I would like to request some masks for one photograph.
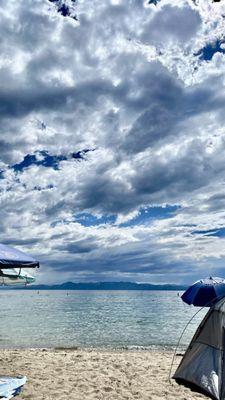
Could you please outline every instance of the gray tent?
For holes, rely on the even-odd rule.
[[[210,308],[210,309],[201,323],[198,328],[182,360],[173,377],[177,382],[196,389],[210,396],[211,398],[219,400],[225,400],[225,297]]]

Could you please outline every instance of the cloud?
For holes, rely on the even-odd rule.
[[[164,282],[190,282],[204,273],[220,271],[224,254],[223,246],[224,152],[224,54],[212,45],[222,42],[224,27],[222,2],[216,5],[207,0],[196,2],[162,0],[155,5],[139,1],[124,1],[68,2],[46,0],[34,2],[13,1],[2,9],[0,76],[0,140],[1,158],[0,163],[1,241],[28,251],[41,261],[40,281],[87,280],[130,280]]]
[[[181,7],[166,5],[160,9],[160,11],[156,12],[154,18],[148,23],[144,27],[143,32],[141,36],[142,41],[146,43],[153,44],[160,44],[164,43],[168,41],[180,41],[182,44],[188,41],[194,36],[195,36],[201,24],[201,19],[198,11],[193,9],[188,6]]]

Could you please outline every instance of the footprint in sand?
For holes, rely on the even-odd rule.
[[[111,387],[105,387],[103,388],[105,392],[108,392],[113,391],[113,388]]]

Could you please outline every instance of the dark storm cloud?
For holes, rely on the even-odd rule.
[[[173,7],[170,5],[165,5],[155,16],[144,28],[144,32],[142,34],[142,41],[149,43],[162,43],[163,40],[177,40],[183,42],[190,40],[196,33],[200,26],[201,20],[200,16],[198,12],[188,7]]]
[[[142,94],[135,104],[138,110],[140,104],[142,109],[146,110],[140,114],[125,138],[122,147],[127,153],[139,153],[163,139],[168,142],[170,136],[176,137],[186,135],[186,130],[183,124],[191,118],[206,112],[223,110],[225,105],[225,96],[215,97],[219,82],[212,79],[203,87],[201,85],[188,89],[181,84],[174,80],[166,70],[155,64],[148,76],[144,75],[142,85],[137,76],[137,81],[139,84],[139,90],[143,89]]]
[[[161,251],[157,251],[151,252],[145,248],[144,243],[140,244],[133,244],[132,247],[127,246],[113,249],[109,254],[108,249],[97,251],[92,251],[89,255],[89,253],[79,255],[79,253],[76,254],[76,246],[74,246],[75,252],[71,254],[71,261],[69,253],[66,259],[61,259],[51,260],[50,265],[59,273],[67,272],[68,278],[74,274],[79,274],[80,278],[76,278],[82,280],[82,273],[86,276],[85,280],[99,280],[116,280],[121,279],[124,275],[126,280],[135,279],[142,280],[151,275],[158,276],[160,282],[160,276],[169,272],[172,277],[175,273],[178,280],[183,279],[190,274],[198,274],[198,269],[194,264],[189,261],[176,261],[168,259],[168,254]]]
[[[87,107],[92,107],[98,102],[103,100],[104,96],[111,97],[121,103],[127,92],[128,88],[125,84],[121,85],[115,88],[109,80],[103,80],[98,78],[80,84],[73,88],[67,87],[54,87],[51,85],[44,85],[39,82],[29,89],[24,86],[19,87],[18,89],[0,90],[0,115],[5,118],[7,117],[14,118],[21,118],[34,111],[50,111],[61,110],[61,112],[69,112],[74,111],[81,103]]]
[[[100,176],[97,171],[96,175],[91,174],[89,179],[87,178],[86,182],[81,182],[78,187],[78,199],[80,207],[84,209],[100,209],[105,212],[116,213],[120,212],[123,210],[128,210],[129,208],[134,206],[134,199],[125,191],[125,187],[123,182],[115,182],[110,179],[107,170]]]
[[[187,192],[187,191],[196,189],[207,184],[211,179],[212,171],[204,152],[201,155],[201,149],[200,144],[193,141],[189,147],[183,151],[183,153],[175,157],[173,156],[166,162],[158,157],[154,157],[142,164],[142,171],[136,174],[132,180],[134,189],[140,193],[153,194],[164,191],[171,191],[176,196],[181,191]]]
[[[34,238],[25,239],[15,238],[11,237],[11,238],[7,240],[7,239],[4,240],[4,244],[11,246],[31,246],[37,244],[39,242],[39,238],[38,237]]]
[[[92,239],[89,238],[89,239],[82,240],[71,243],[66,243],[66,240],[65,240],[63,245],[56,246],[56,249],[60,251],[64,251],[70,254],[74,255],[78,254],[89,253],[96,249],[97,245],[97,244],[94,238]]]
[[[33,89],[31,90],[23,88],[17,89],[19,90],[0,91],[0,115],[5,118],[6,117],[22,117],[28,114],[32,111],[44,110],[51,109],[56,109],[62,107],[70,96],[74,94],[74,91],[70,89],[54,88],[44,88],[36,88],[34,93]]]
[[[225,198],[225,193],[223,192],[218,192],[218,193],[213,195],[208,198],[206,203],[207,205],[208,211],[211,212],[215,211],[224,210]]]

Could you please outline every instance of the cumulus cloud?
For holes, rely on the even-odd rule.
[[[168,41],[177,41],[181,42],[183,46],[184,44],[197,34],[198,29],[201,25],[201,19],[198,11],[187,6],[181,7],[176,6],[174,7],[170,5],[166,5],[160,9],[160,11],[156,12],[154,18],[150,22],[146,24],[144,28],[141,36],[141,40],[146,43],[153,44],[162,44]]]
[[[205,0],[194,1],[162,0],[158,2],[124,1],[95,1],[88,5],[84,0],[23,2],[14,0],[8,5],[2,5],[0,77],[0,144],[1,154],[0,165],[1,241],[31,252],[43,263],[40,281],[120,279],[158,282],[189,281],[202,275],[207,267],[210,273],[220,271],[224,255],[222,234],[207,235],[206,231],[223,232],[224,166],[224,52],[212,46],[223,41],[224,5]],[[160,215],[152,211],[155,206],[162,210]],[[82,214],[86,219],[82,225]]]

